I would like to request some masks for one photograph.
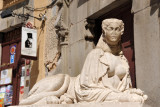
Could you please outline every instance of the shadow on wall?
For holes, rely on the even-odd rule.
[[[39,73],[39,68],[38,70],[39,66],[39,60],[38,62],[39,56],[39,47],[38,45],[37,52],[37,60],[34,61],[33,64],[31,68],[30,81],[30,90],[32,88],[37,81]]]
[[[150,5],[151,9],[150,13],[151,17],[159,8],[159,12],[158,17],[160,17],[160,0],[150,0]]]
[[[77,7],[79,7],[84,4],[84,3],[88,1],[89,0],[79,0],[78,3]]]
[[[40,72],[39,68],[40,66],[39,62],[40,56],[39,57],[40,49],[41,39],[39,38],[42,38],[44,31],[44,29],[40,29],[40,31],[39,35],[37,35],[38,38],[37,43],[40,43],[38,44],[37,45],[37,60],[34,61],[32,66],[31,68],[31,72],[30,76],[31,74],[30,81],[30,89],[34,86],[37,81],[38,83],[37,79],[38,81],[38,76],[40,76],[39,72]],[[43,23],[42,21],[41,25]]]

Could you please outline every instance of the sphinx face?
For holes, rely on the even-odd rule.
[[[121,35],[122,33],[119,23],[113,22],[111,23],[110,24],[110,25],[103,28],[104,38],[105,41],[110,45],[117,45],[118,43],[121,39]]]

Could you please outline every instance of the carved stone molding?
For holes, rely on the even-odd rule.
[[[61,28],[60,26],[60,28],[56,30],[56,32],[60,41],[60,45],[64,44],[68,44],[68,33],[69,35],[68,29],[67,29],[62,26]]]
[[[91,20],[87,19],[84,21],[85,29],[85,39],[88,40],[93,40],[95,35],[94,32],[95,20]]]
[[[60,41],[60,45],[62,45],[66,44],[67,46],[68,42],[68,35],[69,33],[68,28],[64,22],[62,16],[64,11],[63,8],[64,10],[63,5],[63,1],[62,0],[58,0],[56,4],[59,8],[59,10],[55,24],[56,31],[58,38]]]
[[[0,3],[0,10],[5,9],[19,3],[24,1],[26,0],[1,0]]]

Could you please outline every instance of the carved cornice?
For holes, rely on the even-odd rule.
[[[0,10],[3,10],[17,4],[26,0],[1,0],[0,3]]]

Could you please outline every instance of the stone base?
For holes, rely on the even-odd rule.
[[[12,107],[151,107],[151,106],[143,104],[130,102],[126,102],[122,103],[118,102],[109,102],[105,103],[90,103],[76,104],[54,104],[40,105],[34,105],[20,106],[9,106]]]

